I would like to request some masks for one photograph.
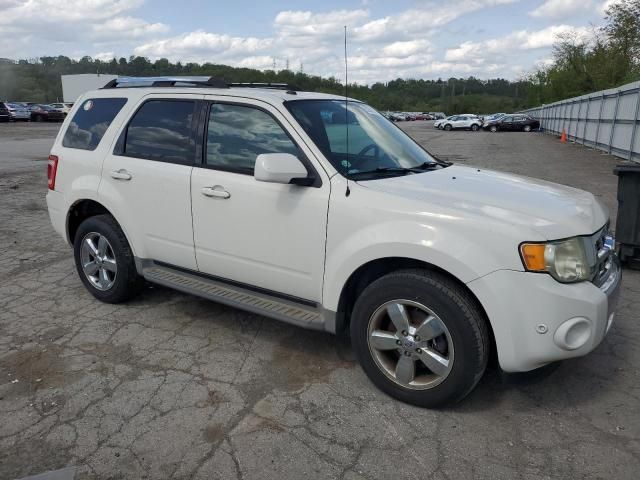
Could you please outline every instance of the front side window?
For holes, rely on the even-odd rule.
[[[290,153],[299,157],[299,149],[285,132],[278,122],[269,114],[256,108],[245,106],[225,104],[211,104],[207,133],[206,150],[206,165],[222,170],[232,171],[249,174],[253,174],[256,159],[259,154],[268,153]]]
[[[194,116],[195,102],[183,100],[151,100],[144,103],[136,113],[127,127],[124,145],[124,155],[132,157],[154,160],[189,164],[194,162],[195,154],[195,144],[192,125]]]
[[[75,113],[65,132],[62,143],[63,147],[87,150],[95,150],[99,144],[109,126],[115,117],[120,111],[127,101],[127,98],[95,98],[85,100]]]
[[[360,178],[381,173],[388,174],[400,174],[407,173],[407,169],[419,169],[437,165],[436,160],[401,130],[368,105],[353,101],[346,105],[344,100],[294,100],[284,103],[291,113],[337,171],[348,177],[356,176]]]

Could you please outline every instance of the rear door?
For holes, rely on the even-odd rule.
[[[519,115],[514,117],[514,121],[513,126],[514,130],[522,131],[524,127],[528,122],[527,121],[527,117],[526,117],[522,115]]]
[[[137,257],[156,260],[185,268],[196,269],[191,212],[190,179],[196,156],[196,133],[202,95],[181,95],[177,98],[167,98],[159,94],[145,96],[140,102],[128,123],[121,128],[114,150],[104,160],[99,196],[110,208],[131,242]]]
[[[512,116],[504,116],[500,123],[500,129],[504,130],[509,131],[513,130],[514,126],[514,117]]]

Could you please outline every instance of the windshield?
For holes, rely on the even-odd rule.
[[[422,169],[426,170],[425,166],[437,166],[438,162],[406,134],[373,108],[360,102],[350,101],[346,110],[345,100],[292,100],[284,104],[326,157],[341,174],[350,177],[366,173],[405,174],[408,169]]]

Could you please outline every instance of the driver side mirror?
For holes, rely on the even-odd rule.
[[[257,155],[254,171],[254,178],[258,181],[273,183],[288,184],[292,184],[304,186],[312,185],[315,179],[309,176],[306,168],[296,156],[288,153],[270,153]]]

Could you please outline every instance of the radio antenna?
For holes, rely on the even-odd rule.
[[[345,24],[344,29],[344,51],[345,73],[345,83],[344,87],[345,107],[345,118],[346,140],[346,157],[345,166],[346,172],[345,176],[346,180],[346,189],[345,196],[349,197],[350,193],[349,182],[349,177],[348,177],[350,168],[349,153],[349,133],[348,102],[348,67],[347,44],[347,27]]]

